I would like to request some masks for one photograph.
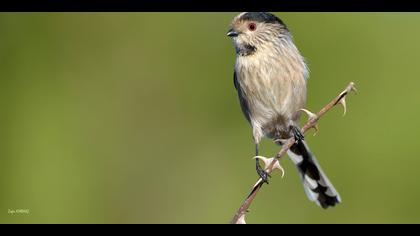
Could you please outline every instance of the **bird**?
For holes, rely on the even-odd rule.
[[[309,148],[299,128],[299,123],[301,116],[301,109],[305,108],[307,96],[307,83],[309,76],[309,69],[305,60],[295,44],[290,30],[282,20],[274,14],[266,12],[243,12],[233,18],[227,34],[232,40],[235,48],[236,58],[234,69],[233,82],[238,96],[241,109],[252,129],[252,135],[255,146],[255,156],[259,157],[259,145],[262,138],[272,139],[275,143],[281,146],[285,140],[294,137],[296,141],[288,151],[288,156],[297,167],[305,192],[309,199],[324,209],[334,206],[341,202],[341,197],[325,174],[314,155]],[[256,159],[256,171],[262,180],[262,184],[267,183],[270,176],[261,166],[257,157]]]

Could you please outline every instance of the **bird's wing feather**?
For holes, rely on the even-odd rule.
[[[234,85],[237,91],[240,104],[242,111],[248,121],[250,122],[250,112],[248,102],[242,90],[239,82],[237,76],[236,69],[234,72]]]

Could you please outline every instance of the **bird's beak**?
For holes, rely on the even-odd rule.
[[[227,36],[232,37],[236,37],[240,34],[232,28],[227,32]]]

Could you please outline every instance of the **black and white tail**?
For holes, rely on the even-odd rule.
[[[297,167],[301,176],[305,191],[307,195],[310,200],[316,202],[320,206],[325,209],[331,206],[334,206],[342,201],[338,193],[327,177],[322,170],[315,157],[311,152],[304,140],[302,140],[293,145],[288,152],[288,154],[291,159]]]

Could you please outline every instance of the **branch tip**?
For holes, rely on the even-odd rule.
[[[355,86],[354,82],[350,82],[346,89],[342,92],[335,98],[331,102],[326,105],[317,113],[313,113],[308,110],[304,109],[300,109],[300,111],[306,113],[308,119],[301,131],[303,133],[307,132],[311,128],[315,129],[314,137],[318,132],[319,128],[317,123],[321,116],[323,115],[339,103],[343,106],[344,110],[343,116],[347,113],[346,100],[346,96],[351,92],[357,93],[357,90]],[[281,150],[277,153],[275,157],[269,158],[258,156],[253,157],[253,159],[259,159],[263,161],[265,165],[267,173],[271,173],[275,169],[279,169],[282,173],[282,179],[284,176],[284,170],[280,164],[279,159],[286,154],[289,149],[293,146],[295,142],[294,137],[285,140],[281,139],[275,140],[273,142],[280,143],[282,146]],[[250,193],[240,207],[233,218],[231,223],[236,224],[246,224],[245,220],[245,216],[249,211],[249,207],[262,186],[262,180],[260,177],[253,187]]]

